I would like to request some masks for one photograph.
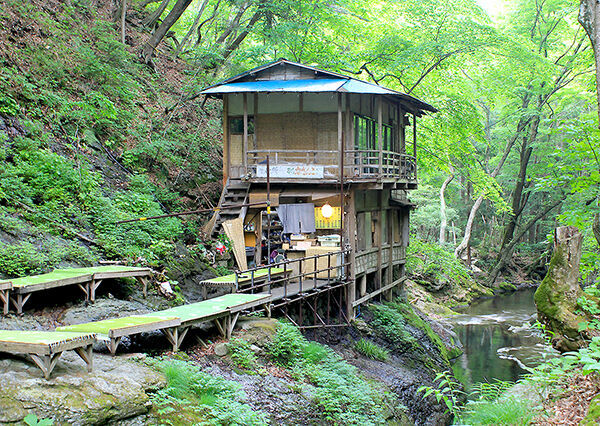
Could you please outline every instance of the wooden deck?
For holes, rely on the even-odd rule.
[[[81,332],[96,333],[98,338],[107,342],[107,346],[113,357],[122,338],[123,337],[158,330],[164,331],[165,333],[172,332],[181,324],[181,320],[177,317],[155,316],[130,316],[124,317],[61,327],[56,328],[58,331]]]
[[[32,293],[55,288],[68,286],[77,285],[85,295],[86,301],[95,301],[95,291],[104,279],[114,278],[135,277],[143,286],[144,297],[147,293],[147,277],[151,276],[152,272],[149,268],[144,268],[115,265],[85,268],[58,269],[49,273],[38,275],[12,279],[12,295],[8,298],[13,304],[18,314],[23,314],[23,307],[30,298]],[[8,292],[0,289],[0,297],[3,301]],[[9,313],[5,303],[4,310],[5,314]]]
[[[0,352],[28,354],[35,363],[42,371],[46,379],[49,379],[50,375],[62,353],[67,350],[73,350],[86,362],[88,371],[92,371],[93,366],[92,357],[92,347],[96,340],[96,335],[92,333],[58,332],[46,331],[0,330]]]
[[[228,294],[216,298],[142,315],[124,317],[61,327],[56,329],[60,331],[97,333],[98,339],[106,341],[109,350],[114,356],[122,337],[160,330],[171,344],[174,352],[178,350],[189,329],[193,326],[203,322],[213,321],[224,337],[229,338],[234,328],[241,311],[250,309],[260,305],[268,305],[271,296],[267,294]]]

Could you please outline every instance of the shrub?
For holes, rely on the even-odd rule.
[[[367,357],[372,359],[381,361],[385,361],[389,359],[389,352],[385,349],[370,341],[363,338],[355,342],[355,348],[358,352]]]
[[[236,338],[231,338],[227,346],[231,353],[231,357],[234,362],[239,366],[246,369],[250,369],[254,368],[257,364],[257,358],[251,348],[251,344],[247,341],[242,339]]]
[[[286,322],[279,322],[277,329],[277,333],[268,347],[267,350],[268,355],[276,362],[282,365],[290,365],[300,354],[301,348],[305,347],[306,341],[298,329],[292,325]]]

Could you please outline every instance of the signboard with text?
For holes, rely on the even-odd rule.
[[[324,175],[324,167],[321,165],[293,164],[287,165],[276,165],[270,166],[270,178],[293,178],[316,179],[323,179]],[[267,170],[266,165],[260,164],[257,167],[257,177],[262,178],[267,178]]]

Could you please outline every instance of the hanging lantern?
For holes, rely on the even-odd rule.
[[[333,212],[333,210],[332,206],[328,203],[327,203],[321,207],[321,213],[324,218],[328,219],[332,216]]]

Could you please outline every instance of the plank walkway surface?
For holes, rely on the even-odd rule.
[[[225,338],[229,338],[238,319],[240,312],[261,305],[268,305],[270,301],[270,295],[262,293],[254,294],[247,294],[233,293],[191,304],[183,305],[161,311],[145,314],[148,316],[175,316],[181,319],[181,325],[177,329],[175,334],[173,340],[169,339],[173,346],[173,351],[177,351],[191,327],[200,323],[205,322],[213,321],[221,333]]]
[[[255,271],[253,277],[250,272],[242,274],[230,274],[205,280],[199,282],[202,287],[203,294],[203,298],[207,299],[207,287],[226,287],[230,289],[232,293],[238,289],[242,284],[251,284],[254,279],[254,284],[268,281],[269,275],[268,268],[263,268]],[[284,275],[286,271],[282,268],[271,268],[271,272],[270,274],[271,278],[280,277]]]
[[[32,293],[49,289],[73,285],[77,285],[84,293],[87,301],[95,301],[95,293],[97,288],[104,279],[114,278],[133,277],[137,279],[143,286],[144,296],[147,296],[147,283],[146,278],[152,274],[149,268],[132,267],[116,265],[110,265],[108,266],[101,266],[84,268],[58,269],[49,273],[19,278],[11,279],[12,285],[10,300],[13,304],[18,314],[22,314],[24,305],[29,299]],[[7,314],[7,308],[5,303],[4,309]],[[1,295],[0,299],[4,300]]]
[[[90,333],[62,332],[46,331],[0,330],[0,352],[17,353],[28,354],[43,373],[45,378],[49,379],[50,375],[62,353],[67,350],[73,350],[86,362],[88,371],[92,371],[93,366],[92,357],[92,347],[96,340],[96,333]]]
[[[103,340],[107,342],[107,346],[112,355],[115,355],[118,346],[123,336],[129,336],[146,332],[159,330],[166,334],[168,338],[177,328],[181,324],[181,320],[177,317],[167,316],[155,316],[141,315],[139,316],[131,316],[104,320],[73,325],[58,327],[56,331],[82,332],[93,333],[97,334],[98,339]]]

